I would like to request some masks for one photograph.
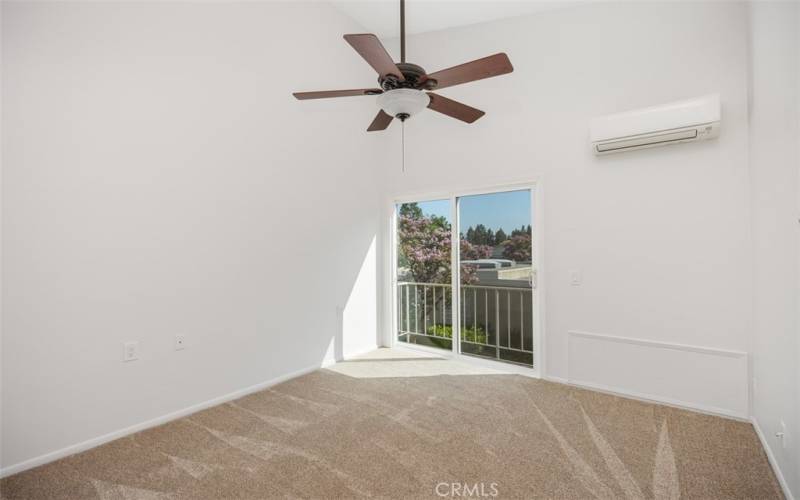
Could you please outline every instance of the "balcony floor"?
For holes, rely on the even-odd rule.
[[[332,366],[329,370],[345,375],[358,378],[425,377],[447,375],[503,375],[507,372],[449,359],[434,354],[408,348],[401,347],[396,349],[383,348],[348,360]]]

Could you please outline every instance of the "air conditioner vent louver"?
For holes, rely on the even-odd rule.
[[[620,152],[712,138],[718,136],[720,123],[720,103],[718,94],[705,97],[606,116],[592,120],[591,129],[591,139],[594,153],[598,155]]]

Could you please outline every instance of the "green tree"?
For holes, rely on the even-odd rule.
[[[474,235],[474,239],[470,242],[479,245],[487,245],[488,235],[487,228],[483,224],[479,224],[475,226]]]
[[[429,216],[431,223],[437,227],[450,231],[451,227],[449,221],[443,216]]]
[[[501,227],[496,233],[495,236],[495,245],[501,244],[502,243],[508,239],[508,237]]]
[[[531,226],[529,225],[523,225],[518,229],[514,229],[511,234],[512,238],[513,236],[524,235],[531,235]]]
[[[417,203],[405,203],[400,206],[399,215],[406,218],[413,219],[419,219],[423,218],[423,214],[422,210]]]

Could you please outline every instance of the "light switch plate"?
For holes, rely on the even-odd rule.
[[[124,343],[123,360],[125,362],[136,360],[139,358],[139,343],[134,341]]]
[[[181,334],[179,334],[175,336],[175,350],[181,350],[185,349],[186,343],[185,335]]]

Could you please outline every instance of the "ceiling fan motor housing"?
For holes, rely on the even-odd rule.
[[[404,81],[400,81],[397,76],[390,74],[378,79],[380,86],[386,91],[401,88],[408,88],[422,90],[434,90],[437,86],[437,80],[428,78],[425,71],[421,66],[410,63],[401,62],[395,64],[404,77]]]

